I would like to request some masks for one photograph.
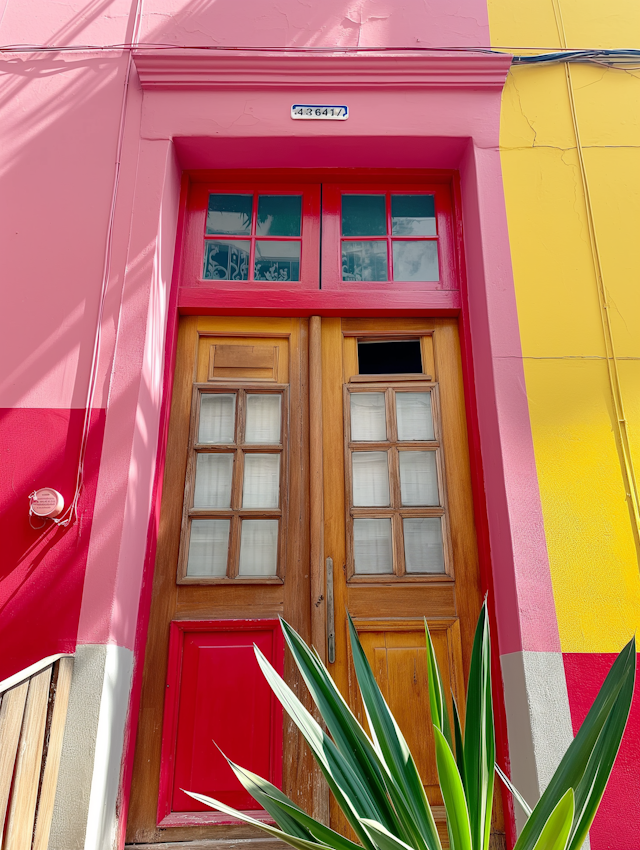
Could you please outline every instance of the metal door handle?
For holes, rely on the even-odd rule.
[[[334,590],[333,559],[330,557],[326,557],[326,588],[327,610],[327,658],[329,663],[335,663],[335,623],[334,600]]]

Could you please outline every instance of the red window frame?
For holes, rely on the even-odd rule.
[[[319,241],[320,219],[320,183],[289,183],[284,181],[277,183],[262,183],[218,182],[192,185],[188,203],[186,254],[184,260],[183,285],[219,288],[227,290],[267,290],[272,289],[315,290],[319,289],[320,247]],[[248,194],[255,196],[259,194],[302,195],[302,214],[301,237],[255,237],[256,204],[254,199],[252,222],[252,235],[248,237],[228,235],[220,238],[231,241],[248,241],[251,245],[248,280],[211,280],[203,277],[207,209],[209,196],[213,193]],[[301,241],[300,281],[266,281],[254,279],[253,257],[256,238],[278,241]]]
[[[271,652],[266,657],[279,675],[284,676],[284,640],[279,621],[275,619],[228,619],[224,620],[195,620],[173,621],[170,626],[168,663],[162,736],[157,823],[160,828],[237,823],[234,818],[203,806],[201,810],[183,810],[173,808],[176,795],[181,796],[181,777],[177,775],[181,710],[186,707],[187,718],[196,694],[189,691],[188,676],[183,676],[185,640],[189,634],[223,633],[243,647],[257,642],[248,635],[243,642],[242,633],[271,633]],[[283,751],[283,719],[281,706],[265,680],[264,685],[269,694],[270,715],[269,724],[269,769],[267,779],[278,787],[282,787]],[[272,824],[272,817],[263,809],[254,804],[253,808],[241,809],[254,818]],[[247,730],[235,725],[229,730],[232,734],[246,738]],[[262,675],[255,658],[255,672],[262,682]],[[220,693],[220,682],[212,682],[212,689]],[[233,759],[232,745],[227,740],[228,756]],[[184,758],[190,759],[188,749]]]
[[[322,197],[322,289],[349,291],[401,290],[420,291],[458,288],[454,243],[452,207],[450,187],[446,184],[404,183],[392,183],[381,178],[374,183],[324,183]],[[390,194],[421,194],[434,196],[436,220],[436,237],[423,237],[438,244],[439,280],[431,282],[393,280],[381,281],[342,281],[341,230],[341,199],[343,194],[374,195],[385,194],[387,209],[387,235],[354,237],[348,237],[348,241],[387,241],[387,260],[389,273],[392,268],[391,240],[409,240],[416,237],[391,236]]]

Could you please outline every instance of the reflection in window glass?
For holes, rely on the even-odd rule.
[[[399,392],[395,394],[398,435],[399,441],[430,441],[435,439],[432,414],[431,397],[431,392]]]
[[[225,577],[227,568],[228,547],[230,523],[230,519],[194,519],[191,523],[187,571],[187,576],[216,577]]]
[[[234,442],[235,424],[235,394],[202,393],[200,404],[200,416],[198,438],[198,444],[228,444]]]
[[[196,463],[196,476],[193,508],[225,509],[230,507],[233,463],[234,455],[230,453],[219,454],[207,453],[198,453]]]
[[[390,501],[388,461],[386,450],[377,452],[352,452],[352,461],[353,501],[354,506],[371,507],[389,506]]]
[[[252,454],[244,454],[244,475],[242,508],[247,509],[274,509],[279,507],[279,486],[280,454]]]
[[[251,223],[253,199],[253,194],[210,194],[206,222],[206,233],[218,235],[249,235],[251,231]]]
[[[369,236],[386,235],[387,231],[386,214],[386,202],[385,195],[352,195],[344,194],[342,198],[342,236]]]
[[[391,522],[390,518],[354,519],[353,529],[354,537],[354,565],[356,574],[387,574],[393,572]]]
[[[427,236],[436,235],[436,229],[434,197],[430,195],[391,195],[392,234],[403,236]]]
[[[257,235],[267,236],[301,236],[301,221],[302,195],[260,195],[258,199],[257,227],[256,231]]]
[[[275,576],[277,572],[278,520],[253,520],[243,519],[241,523],[240,557],[238,574],[242,576]]]
[[[247,394],[245,443],[253,444],[268,444],[276,444],[280,442],[281,420],[281,394],[252,394]]]
[[[250,249],[250,240],[233,241],[207,240],[205,246],[203,278],[209,280],[248,280]]]
[[[370,241],[342,241],[342,280],[347,281],[384,281],[388,280],[387,263],[387,242],[380,240]]]
[[[371,393],[350,393],[351,415],[351,440],[355,442],[377,442],[386,440],[387,435],[386,424],[385,393],[378,392]]]
[[[426,518],[403,518],[405,562],[406,573],[444,573],[444,560],[442,530],[442,520],[438,517],[430,517]]]
[[[401,241],[393,240],[393,276],[395,281],[429,281],[434,282],[439,280],[439,273],[437,249],[436,241]]]
[[[403,506],[439,506],[439,500],[436,464],[436,453],[432,451],[400,451],[399,456],[401,495],[401,502]]]
[[[254,279],[265,281],[299,281],[301,242],[295,241],[256,240],[255,249]]]

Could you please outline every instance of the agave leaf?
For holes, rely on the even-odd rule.
[[[444,736],[434,724],[436,759],[439,781],[447,814],[447,822],[450,838],[451,850],[473,850],[469,813],[464,790],[458,769],[451,749]]]
[[[412,848],[392,834],[380,823],[367,819],[362,819],[363,824],[371,834],[374,841],[379,850],[412,850]]]
[[[507,776],[496,763],[495,765],[495,769],[499,777],[528,817],[532,812],[531,808],[524,798],[511,782]]]
[[[495,749],[491,684],[489,625],[486,602],[482,606],[475,633],[471,659],[467,697],[466,723],[464,741],[465,787],[469,808],[472,839],[474,850],[487,850],[489,842],[494,779]]]
[[[243,822],[255,827],[272,836],[289,844],[298,850],[333,850],[330,847],[322,844],[304,839],[297,836],[291,835],[254,818],[227,805],[210,797],[181,789],[188,795],[194,799],[208,806],[231,816]]]
[[[575,809],[574,820],[583,836],[593,818],[599,797],[591,792],[597,777],[597,785],[604,784],[609,775],[628,716],[635,677],[636,651],[634,638],[623,649],[612,666],[588,714],[546,789],[525,825],[513,850],[532,850],[551,813],[570,787],[575,789]],[[572,848],[580,847],[578,830],[572,838]],[[596,747],[602,732],[605,733],[600,744]]]
[[[432,722],[445,737],[451,749],[453,750],[453,743],[448,713],[442,680],[428,626],[426,618],[424,620],[426,639],[427,655],[429,699]]]
[[[373,850],[369,837],[360,822],[360,818],[368,817],[374,820],[380,820],[381,816],[365,784],[340,753],[332,740],[323,730],[255,645],[254,650],[259,664],[272,690],[303,735],[324,775],[331,790],[357,836],[364,846]]]
[[[441,844],[433,816],[415,763],[404,738],[380,690],[359,640],[356,630],[350,616],[348,620],[353,661],[365,711],[375,747],[385,763],[408,805],[424,839],[431,850],[441,850]],[[381,821],[375,817],[371,820]]]
[[[464,758],[464,748],[463,737],[459,714],[455,698],[452,693],[455,750],[456,761],[464,788],[466,789],[465,765]]]
[[[289,808],[295,809],[298,813],[302,811],[281,791],[271,783],[248,770],[237,765],[225,756],[227,762],[234,773],[247,792],[272,816],[281,829],[291,835],[311,841],[317,840],[313,835],[302,823]],[[278,803],[287,803],[286,807],[279,806]]]
[[[533,850],[565,850],[570,834],[574,816],[574,796],[573,789],[569,788],[565,794],[558,803],[547,821]]]
[[[276,808],[304,827],[319,844],[327,845],[337,850],[363,850],[360,845],[346,838],[329,827],[316,820],[298,807],[282,794],[277,798],[273,798],[272,802]]]
[[[385,827],[409,841],[410,837],[390,802],[383,774],[387,772],[369,738],[340,693],[330,675],[320,660],[287,622],[281,619],[281,626],[288,646],[323,720],[339,751],[355,772],[361,775],[362,780],[370,792],[380,813],[380,820]]]

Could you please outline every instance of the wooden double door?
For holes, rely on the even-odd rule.
[[[293,723],[283,714],[260,674],[253,648],[256,644],[308,705],[304,687],[284,649],[277,618],[283,617],[317,647],[343,694],[362,716],[348,644],[346,611],[351,615],[379,682],[415,756],[442,831],[446,833],[438,788],[429,715],[423,617],[428,619],[446,685],[462,703],[480,597],[457,323],[454,319],[256,318],[186,317],[180,326],[160,526],[127,833],[130,844],[195,841],[198,848],[257,836],[253,830],[195,803],[182,789],[205,793],[260,818],[266,817],[238,785],[217,747],[233,760],[275,782],[300,805],[341,829],[345,828]]]

